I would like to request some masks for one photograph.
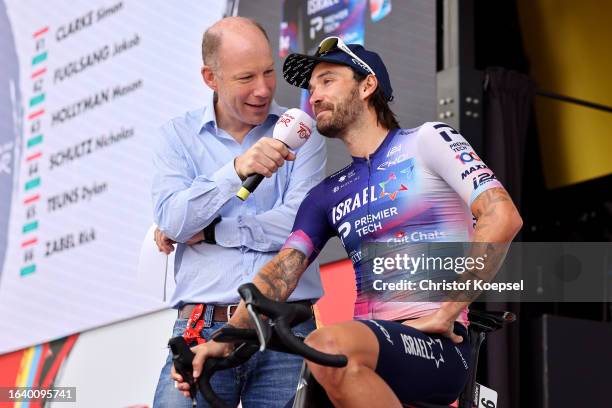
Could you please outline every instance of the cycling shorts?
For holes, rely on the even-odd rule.
[[[470,363],[470,345],[466,328],[459,323],[455,322],[454,332],[464,338],[463,342],[456,345],[446,336],[426,334],[416,329],[394,321],[376,320],[358,320],[370,328],[377,337],[379,345],[379,355],[375,371],[390,387],[402,403],[417,402],[425,402],[437,404],[449,404],[456,400],[467,380]]]

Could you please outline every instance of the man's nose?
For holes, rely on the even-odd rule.
[[[321,98],[320,93],[317,92],[316,88],[311,90],[311,93],[309,98],[309,102],[311,105],[313,107],[321,102]]]
[[[257,97],[266,98],[271,96],[272,91],[272,87],[270,83],[263,77],[259,77],[256,82],[254,91],[254,95]]]

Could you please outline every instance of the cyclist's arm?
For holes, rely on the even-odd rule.
[[[489,281],[493,278],[504,259],[511,242],[522,226],[522,220],[517,210],[505,189],[497,187],[485,191],[478,196],[471,206],[472,212],[476,219],[475,229],[470,250],[468,256],[473,258],[486,257],[485,268],[476,272],[466,271],[469,275],[462,276],[465,280],[478,279]],[[440,309],[452,322],[458,317],[462,310],[470,304],[479,293],[475,292],[449,294],[454,299],[444,302]]]
[[[291,248],[284,248],[271,261],[264,265],[254,278],[253,282],[264,296],[277,301],[285,301],[290,295],[296,287],[301,276],[308,266],[310,262],[305,254],[299,250]],[[250,319],[243,301],[241,301],[236,311],[228,323],[233,326],[238,327],[252,327]]]
[[[522,219],[508,194],[489,167],[479,158],[466,140],[456,131],[443,123],[433,122],[423,125],[418,136],[419,153],[428,169],[446,181],[468,206],[476,220],[472,237],[473,244],[468,255],[473,258],[486,256],[485,268],[480,271],[468,271],[462,275],[462,279],[480,279],[491,281],[504,258],[510,243],[522,226]],[[453,299],[443,304],[442,309],[453,321],[466,306],[473,300],[477,293],[452,293]]]
[[[471,207],[472,213],[476,219],[475,229],[472,242],[496,243],[507,243],[512,241],[522,226],[522,220],[518,212],[509,195],[505,189],[497,187],[485,191],[477,197]]]
[[[253,281],[263,295],[277,301],[283,301],[287,299],[296,287],[300,277],[334,233],[327,220],[326,212],[321,197],[325,197],[324,184],[320,184],[310,191],[300,206],[296,216],[293,231],[288,238],[280,252],[258,272]],[[234,315],[228,323],[237,327],[250,327],[251,323],[242,300]]]

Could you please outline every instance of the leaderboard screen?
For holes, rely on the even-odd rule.
[[[38,1],[0,0],[0,199],[0,353],[13,350],[158,309],[163,306],[160,296],[152,296],[141,288],[137,275],[139,256],[145,235],[152,223],[150,141],[161,124],[185,111],[200,107],[209,94],[200,77],[202,32],[226,12],[226,1],[184,1],[179,3],[162,1]]]

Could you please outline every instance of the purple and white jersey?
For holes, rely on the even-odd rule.
[[[328,177],[310,191],[299,208],[292,232],[284,246],[302,251],[312,261],[332,236],[339,236],[354,266],[357,284],[356,318],[378,318],[388,320],[420,317],[432,313],[439,308],[439,302],[378,302],[370,300],[360,290],[363,244],[375,242],[406,244],[425,242],[469,242],[475,225],[470,206],[480,193],[492,188],[502,187],[493,173],[476,154],[468,142],[455,130],[445,123],[428,122],[417,128],[391,130],[377,150],[368,159],[355,157],[350,165]],[[463,314],[459,320],[465,321],[467,315]]]

